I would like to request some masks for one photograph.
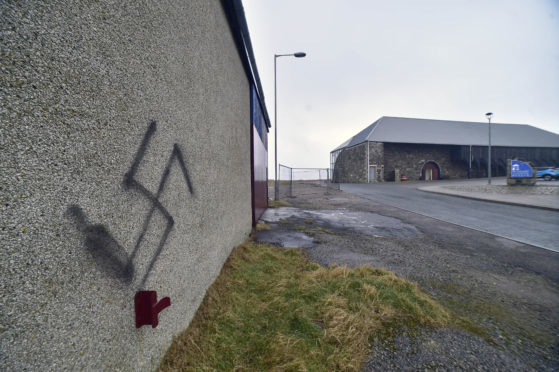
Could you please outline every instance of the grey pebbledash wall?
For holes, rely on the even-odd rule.
[[[232,248],[246,239],[251,229],[249,85],[220,1],[201,0],[177,1],[33,1],[3,2],[1,11],[0,144],[1,175],[0,256],[0,365],[2,370],[150,370],[155,368],[175,335],[185,329]],[[169,295],[172,305],[159,314],[159,327],[135,328],[134,295],[139,290],[156,290],[159,298]]]

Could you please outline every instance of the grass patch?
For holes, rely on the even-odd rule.
[[[360,370],[369,353],[369,341],[377,334],[385,333],[402,325],[411,326],[423,325],[434,326],[448,325],[452,318],[444,308],[418,289],[416,285],[385,270],[360,267],[353,269],[337,266],[324,268],[306,259],[299,249],[282,249],[249,241],[234,249],[215,282],[209,289],[189,328],[177,337],[167,352],[159,367],[161,371],[178,370],[309,370],[321,371],[338,370]]]
[[[293,205],[283,200],[269,200],[268,202],[268,206],[269,208],[284,207],[290,207]]]
[[[258,221],[255,227],[256,230],[258,231],[267,230],[271,230],[271,226],[266,223],[267,222],[262,221]]]
[[[453,320],[454,325],[471,333],[476,334],[492,345],[496,345],[494,340],[489,334],[486,328],[473,321],[471,317],[479,313],[479,309],[474,306],[471,306],[470,301],[458,301],[457,299],[470,298],[470,290],[454,282],[441,282],[430,280],[428,284],[441,290],[445,293],[442,297],[441,302],[454,313]]]
[[[489,343],[493,345],[498,345],[494,338],[486,328],[480,325],[488,318],[494,319],[502,332],[501,336],[506,343],[510,343],[512,339],[518,339],[524,341],[531,341],[541,346],[548,347],[554,344],[554,336],[552,332],[547,332],[534,328],[524,317],[528,316],[523,312],[515,311],[500,303],[498,299],[491,300],[479,298],[479,295],[475,295],[471,290],[459,284],[450,282],[439,282],[431,281],[430,285],[436,287],[444,292],[441,302],[455,314],[454,321],[455,325],[479,336],[483,338]]]
[[[324,233],[331,235],[343,236],[345,234],[341,233],[337,233],[324,228],[319,228],[318,230]]]

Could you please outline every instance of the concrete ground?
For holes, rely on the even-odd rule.
[[[467,317],[480,327],[475,333],[456,328],[440,329],[400,330],[388,339],[374,338],[369,361],[365,367],[366,371],[387,370],[559,370],[559,298],[559,253],[468,228],[389,205],[383,200],[376,200],[340,191],[309,185],[300,185],[294,189],[294,198],[284,199],[293,205],[286,208],[270,208],[262,218],[272,229],[258,232],[258,240],[286,247],[300,247],[310,259],[322,265],[338,264],[351,266],[366,265],[385,268],[413,281],[460,317]],[[532,208],[507,206],[525,211]],[[404,186],[416,191],[414,185],[408,184]]]
[[[455,196],[472,199],[514,205],[524,206],[559,211],[559,181],[548,181],[538,180],[535,187],[523,187],[519,186],[509,187],[506,186],[506,178],[501,177],[492,179],[492,184],[488,186],[487,179],[466,180],[454,181],[444,181],[431,184],[421,184],[416,186],[418,190]]]
[[[552,207],[559,199],[559,182],[554,181],[542,182],[534,187],[506,187],[504,178],[493,179],[492,185],[487,185],[487,179],[447,181],[362,184],[342,184],[341,189],[346,192],[361,196],[374,201],[473,229],[490,233],[505,238],[551,250],[559,251],[559,211]]]

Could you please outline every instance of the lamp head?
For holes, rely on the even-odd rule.
[[[294,53],[293,55],[298,58],[302,58],[306,56],[306,53],[302,52],[296,52],[298,53]]]
[[[493,115],[493,113],[491,112],[489,112],[485,114],[488,119],[490,119]]]

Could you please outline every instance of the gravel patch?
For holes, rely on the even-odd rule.
[[[519,359],[489,345],[479,337],[457,329],[437,329],[435,330],[423,330],[412,332],[405,330],[394,338],[374,341],[370,359],[366,364],[364,371],[410,370],[408,371],[429,370],[510,371],[530,370],[533,368]]]
[[[495,185],[450,185],[441,187],[445,189],[466,192],[478,193],[493,194],[516,195],[559,195],[559,187],[555,186],[545,186],[541,185],[531,186],[517,186]]]
[[[258,234],[258,238],[260,242],[276,245],[286,248],[292,248],[296,247],[301,248],[307,248],[311,247],[315,245],[314,239],[306,234],[302,232],[294,231],[287,231],[270,230],[266,231],[260,231]]]
[[[306,210],[297,208],[285,207],[269,209],[262,215],[261,219],[268,223],[276,223],[286,219],[303,220],[307,225],[310,220],[315,225],[336,231],[349,231],[376,236],[405,236],[410,237],[417,236],[420,232],[412,225],[403,223],[400,219],[389,217],[374,213],[362,211],[354,211],[345,209],[325,210]]]
[[[365,371],[390,370],[521,370],[551,371],[559,369],[559,254],[485,233],[447,223],[339,191],[300,185],[294,198],[288,200],[298,212],[285,216],[281,223],[272,223],[272,231],[291,231],[305,227],[304,232],[314,238],[314,244],[302,249],[310,259],[322,265],[343,264],[353,267],[364,264],[388,269],[405,278],[417,282],[419,286],[460,317],[470,319],[478,328],[466,330],[458,329],[430,329],[394,330],[392,335],[374,340]],[[328,221],[328,226],[322,217],[326,211],[336,212],[340,210],[365,215],[369,213],[385,217],[397,225],[415,227],[413,236],[370,234]]]

